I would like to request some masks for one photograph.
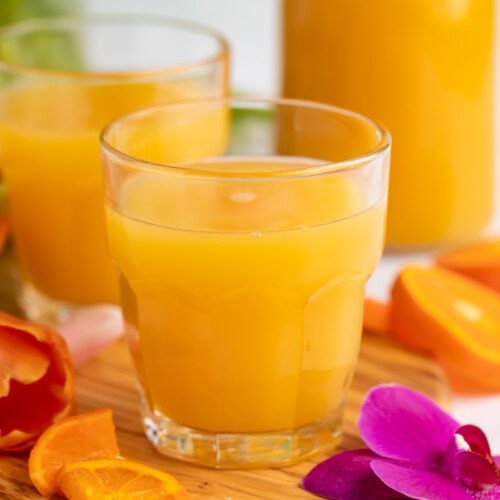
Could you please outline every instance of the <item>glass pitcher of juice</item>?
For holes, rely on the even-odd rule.
[[[394,141],[389,195],[387,241],[392,247],[435,245],[464,239],[477,233],[489,222],[493,207],[493,37],[494,1],[488,0],[284,0],[284,94],[289,97],[298,97],[327,102],[358,111],[383,123],[391,132]]]

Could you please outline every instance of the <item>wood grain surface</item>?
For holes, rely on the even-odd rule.
[[[138,400],[135,390],[135,380],[127,349],[122,341],[105,350],[100,356],[78,370],[76,380],[78,408],[80,412],[101,407],[113,408],[119,442],[123,455],[170,472],[178,478],[190,492],[193,499],[248,500],[262,499],[281,500],[314,498],[300,488],[300,479],[324,456],[282,469],[264,469],[240,471],[218,471],[187,464],[160,456],[149,444],[143,432],[138,411]],[[358,435],[356,423],[360,406],[367,389],[376,384],[387,382],[398,382],[424,392],[443,406],[448,405],[448,390],[442,373],[432,360],[411,352],[388,339],[365,335],[354,380],[349,396],[344,425],[344,436],[341,450],[364,446]],[[32,486],[27,473],[27,456],[0,455],[0,499],[17,500],[41,498]],[[0,299],[3,307],[11,311],[15,304],[12,299],[12,287],[4,264],[0,272]]]

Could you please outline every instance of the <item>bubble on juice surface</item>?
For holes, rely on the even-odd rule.
[[[257,199],[257,194],[248,190],[244,191],[235,192],[230,195],[230,199],[235,202],[238,203],[248,203],[253,201]]]

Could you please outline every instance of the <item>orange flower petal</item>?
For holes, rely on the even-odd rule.
[[[0,437],[0,442],[1,444],[0,449],[10,452],[22,452],[27,448],[26,443],[31,443],[30,446],[34,445],[36,441],[32,433],[22,431],[14,430],[8,434]]]
[[[23,384],[29,384],[38,380],[46,374],[50,363],[48,356],[40,349],[36,345],[37,341],[34,341],[28,334],[9,328],[4,327],[0,329],[0,398],[9,395],[11,378]]]
[[[1,360],[5,362],[0,364],[0,381],[4,392],[7,384],[7,394],[0,394],[0,450],[11,451],[21,451],[31,447],[39,436],[53,421],[69,414],[73,406],[74,390],[73,382],[74,376],[71,358],[65,343],[61,336],[49,327],[27,322],[0,312],[0,342]],[[22,362],[18,364],[20,352],[25,346],[26,354],[22,354]]]

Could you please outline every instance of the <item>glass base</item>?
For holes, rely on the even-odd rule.
[[[40,292],[29,283],[21,283],[18,298],[19,304],[26,318],[31,321],[44,324],[53,325],[65,322],[80,306],[60,301],[57,301],[48,297]]]
[[[180,425],[168,418],[150,410],[144,401],[142,407],[143,422],[148,438],[159,452],[171,457],[205,466],[221,469],[238,469],[268,467],[281,467],[298,462],[318,453],[326,452],[338,446],[341,440],[341,428],[343,408],[334,415],[304,427],[291,430],[251,434],[219,433],[206,432]]]

